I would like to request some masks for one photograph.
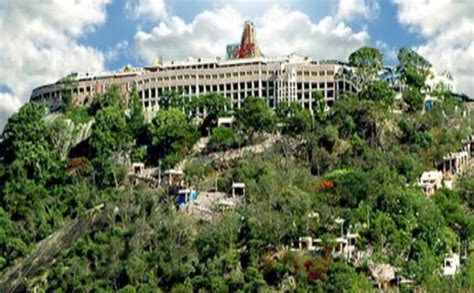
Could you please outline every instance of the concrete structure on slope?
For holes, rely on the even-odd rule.
[[[433,170],[434,171],[427,171],[423,172],[418,183],[418,186],[422,187],[423,191],[426,196],[430,196],[434,194],[437,190],[443,187],[443,174],[441,171],[437,171]]]

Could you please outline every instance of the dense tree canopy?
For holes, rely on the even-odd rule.
[[[378,49],[369,47],[362,47],[350,54],[349,59],[349,64],[358,68],[359,69],[359,73],[365,80],[374,75],[383,67],[383,54]]]
[[[157,159],[163,159],[164,165],[167,166],[177,163],[192,146],[196,141],[198,137],[198,133],[196,128],[187,118],[182,112],[175,108],[160,111],[148,127],[148,135],[151,142],[152,150],[149,154],[156,164]]]
[[[243,102],[240,109],[236,113],[236,120],[239,125],[247,134],[251,134],[255,132],[270,131],[274,128],[275,118],[273,113],[264,100],[258,97],[247,97]]]

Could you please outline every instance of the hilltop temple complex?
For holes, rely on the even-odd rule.
[[[165,62],[158,60],[151,65],[141,68],[133,68],[128,66],[117,72],[93,73],[76,73],[69,76],[74,78],[74,87],[70,89],[73,105],[88,105],[92,102],[94,95],[103,93],[112,85],[118,85],[121,92],[127,96],[133,89],[137,90],[146,112],[158,112],[160,97],[170,91],[177,91],[185,98],[208,93],[218,93],[229,99],[231,108],[238,109],[246,96],[257,96],[265,99],[269,107],[274,108],[280,103],[298,102],[306,109],[312,110],[315,105],[314,92],[319,91],[330,105],[344,92],[350,91],[355,92],[360,90],[361,82],[356,69],[343,62],[331,60],[314,60],[310,57],[294,55],[274,58],[263,56],[257,42],[256,30],[252,22],[246,21],[240,44],[227,45],[225,59],[218,57],[214,59],[191,59],[184,61],[173,61]],[[31,101],[44,101],[52,112],[60,107],[65,78],[55,83],[45,85],[32,90]],[[395,80],[391,68],[386,68],[380,74],[397,92],[401,93],[400,83]]]

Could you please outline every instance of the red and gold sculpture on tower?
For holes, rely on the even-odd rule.
[[[253,58],[263,56],[258,46],[256,38],[256,30],[254,24],[250,21],[245,21],[244,28],[240,45],[236,44],[232,44],[227,46],[227,58],[232,59]]]

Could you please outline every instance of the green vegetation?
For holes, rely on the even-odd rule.
[[[236,135],[235,131],[231,128],[224,126],[220,126],[213,129],[209,141],[208,146],[209,150],[214,151],[224,151],[233,148],[237,147],[239,143],[239,139]]]
[[[358,74],[364,79],[362,80],[367,80],[377,74],[378,70],[382,69],[383,63],[383,55],[378,49],[369,47],[362,47],[352,53],[349,57],[349,64],[358,68]]]
[[[186,117],[182,112],[175,108],[170,108],[172,109],[160,111],[148,127],[148,136],[151,141],[151,146],[149,154],[152,162],[158,163],[158,159],[163,159],[164,166],[169,166],[178,163],[180,159],[189,151],[198,138],[198,133],[196,128]]]
[[[57,134],[64,124],[62,119],[48,120],[43,105],[27,104],[11,117],[2,135],[0,158],[0,278],[15,265],[21,263],[37,244],[72,220],[88,215],[87,211],[100,204],[105,204],[101,220],[69,247],[64,248],[55,258],[55,262],[42,264],[36,275],[25,280],[23,289],[52,291],[189,292],[269,292],[273,291],[326,292],[368,292],[376,290],[370,277],[373,264],[389,264],[397,269],[396,275],[413,281],[414,285],[401,287],[404,292],[426,291],[469,292],[474,289],[474,254],[472,248],[474,237],[474,180],[471,173],[456,180],[453,190],[441,188],[428,199],[415,184],[422,171],[434,169],[446,153],[458,150],[474,124],[463,114],[461,105],[448,93],[440,92],[440,101],[428,112],[421,112],[419,97],[422,86],[408,68],[406,81],[409,85],[403,95],[409,110],[394,114],[394,94],[385,82],[366,82],[359,93],[349,94],[339,99],[328,109],[320,93],[314,93],[316,111],[310,113],[299,104],[279,105],[275,114],[262,98],[248,97],[234,114],[236,121],[232,127],[216,126],[218,117],[229,117],[227,101],[219,95],[207,95],[194,98],[189,106],[182,104],[180,94],[172,93],[151,122],[145,122],[137,92],[133,92],[127,100],[116,87],[95,98],[89,109],[69,107],[64,115],[79,123],[94,120],[90,136],[70,151],[67,158],[61,159]],[[234,209],[221,213],[211,222],[197,220],[175,206],[176,199],[167,189],[129,180],[127,162],[144,161],[148,167],[171,168],[184,159],[189,160],[184,168],[185,182],[201,191],[216,188],[229,193],[233,182],[244,182],[247,188],[245,200]],[[256,142],[257,135],[280,132],[281,139],[269,150],[259,154],[249,154],[222,162],[193,154],[192,147],[208,130],[210,134],[206,151],[223,151]],[[331,253],[342,230],[337,218],[345,219],[342,225],[343,232],[358,233],[357,249],[371,255],[354,265]],[[439,273],[445,254],[450,251],[466,256],[459,273],[454,278],[443,278]],[[364,49],[351,56],[361,66],[379,66],[380,56],[374,50]],[[291,250],[298,246],[299,237],[321,238],[317,252]],[[406,64],[418,63],[405,56],[401,58]]]
[[[252,141],[254,134],[265,131],[269,132],[273,130],[275,125],[275,119],[274,114],[263,99],[256,97],[247,97],[242,104],[241,108],[236,112],[236,118],[238,125],[245,133],[250,141]]]

